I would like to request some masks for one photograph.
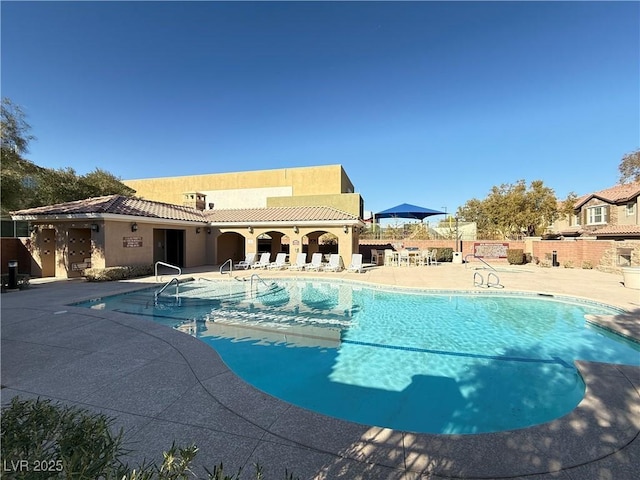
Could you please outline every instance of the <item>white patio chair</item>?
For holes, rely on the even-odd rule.
[[[437,249],[433,249],[431,252],[430,260],[429,261],[430,265],[438,265],[439,263],[437,259]]]
[[[319,271],[322,267],[323,254],[318,252],[312,255],[312,259],[311,262],[305,265],[305,270],[310,271]]]
[[[235,264],[234,267],[236,269],[248,269],[252,267],[256,260],[256,253],[249,253],[245,255],[245,260],[243,260]]]
[[[352,258],[351,263],[347,269],[347,271],[351,272],[360,273],[364,271],[362,259],[363,255],[359,253],[357,254],[352,254]]]
[[[302,270],[306,267],[306,262],[307,254],[301,252],[297,254],[296,262],[294,263],[289,266],[289,270]]]
[[[270,263],[267,267],[268,269],[277,270],[285,269],[288,265],[287,260],[287,255],[289,254],[285,253],[282,252],[277,254],[275,261]]]
[[[385,249],[384,252],[384,265],[387,266],[397,266],[397,258],[395,255],[393,250],[389,249]]]
[[[328,264],[322,267],[323,272],[324,271],[332,271],[337,272],[342,270],[343,269],[343,265],[342,260],[339,254],[331,254]]]
[[[399,266],[410,266],[410,258],[409,251],[405,249],[404,249],[399,252]]]
[[[416,264],[419,266],[424,266],[429,264],[430,255],[430,251],[428,250],[422,250],[416,259]]]
[[[251,265],[251,268],[257,268],[261,269],[266,268],[269,266],[270,262],[270,253],[268,252],[263,252],[260,257],[259,261]]]
[[[377,249],[372,249],[371,252],[371,263],[376,264],[374,265],[379,265],[380,258],[381,256]]]

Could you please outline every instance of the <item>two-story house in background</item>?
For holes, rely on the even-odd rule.
[[[569,218],[563,218],[554,223],[550,230],[555,236],[572,237],[595,237],[599,239],[640,239],[640,213],[639,209],[640,187],[640,182],[621,184],[599,191],[585,195],[577,199],[574,208],[574,214]]]

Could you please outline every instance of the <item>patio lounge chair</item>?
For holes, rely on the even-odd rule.
[[[378,250],[376,249],[371,249],[371,263],[378,265],[380,264],[380,260],[382,256]]]
[[[343,265],[342,260],[339,254],[331,254],[328,264],[322,267],[323,272],[324,271],[332,271],[337,272],[342,270],[343,269]]]
[[[297,254],[297,258],[295,263],[289,266],[289,270],[302,270],[305,268],[306,264],[306,260],[307,254],[301,252]]]
[[[269,269],[278,269],[278,270],[286,268],[288,266],[287,259],[287,253],[278,253],[274,262],[270,263],[267,267]]]
[[[269,267],[270,261],[270,253],[268,252],[263,252],[260,257],[259,261],[253,264],[252,264],[251,268],[260,268],[260,269]]]
[[[351,263],[347,269],[347,271],[352,272],[360,273],[364,271],[362,260],[362,254],[358,253],[359,254],[352,254],[352,258]]]
[[[322,267],[322,261],[323,257],[322,253],[314,253],[312,256],[312,262],[305,265],[305,269],[308,271],[319,271]]]
[[[245,260],[239,262],[234,265],[235,270],[236,269],[246,269],[251,268],[251,266],[255,263],[256,259],[256,254],[254,253],[249,253],[245,255]]]

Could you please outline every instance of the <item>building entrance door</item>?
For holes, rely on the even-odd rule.
[[[184,230],[176,230],[166,229],[166,263],[180,267],[184,267]]]

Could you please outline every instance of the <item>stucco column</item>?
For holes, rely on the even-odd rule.
[[[242,234],[245,238],[245,253],[253,253],[258,254],[258,246],[257,235],[253,231],[252,227],[251,230],[247,230],[242,232]]]
[[[338,237],[338,252],[341,257],[344,264],[345,268],[349,266],[351,262],[351,258],[354,251],[352,232],[353,228],[349,226],[346,233],[344,231],[342,227],[337,235]]]

